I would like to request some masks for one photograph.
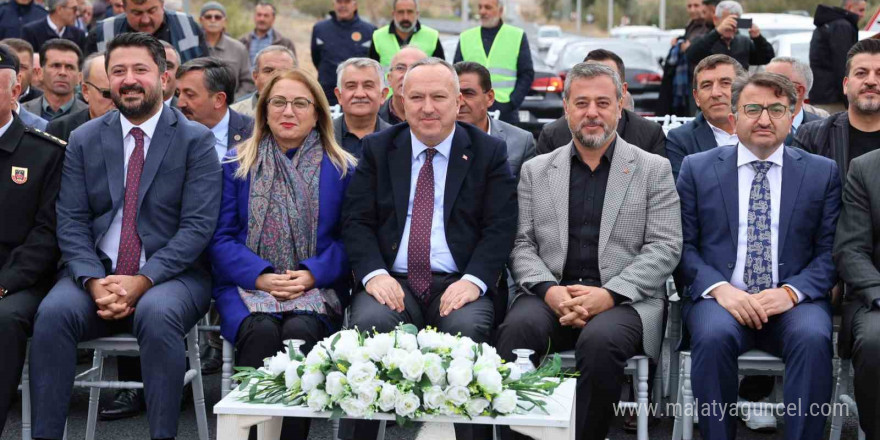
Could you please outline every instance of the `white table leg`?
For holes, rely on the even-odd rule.
[[[251,426],[258,425],[258,439],[263,440],[278,439],[280,436],[282,418],[269,416],[260,416],[238,415],[221,414],[217,416],[217,440],[247,440]],[[270,436],[274,433],[274,437]]]

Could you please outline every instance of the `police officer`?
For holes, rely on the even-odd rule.
[[[19,91],[20,85],[17,81],[18,61],[7,46],[0,44],[0,203],[4,212],[0,219],[0,336],[0,353],[4,353],[0,366],[0,433],[2,433],[8,412],[16,396],[24,361],[26,345],[39,303],[53,285],[54,271],[59,254],[55,233],[56,225],[55,201],[59,191],[65,143],[43,132],[24,125],[12,109],[12,101]]]
[[[386,70],[390,67],[392,58],[406,45],[418,47],[428,55],[445,60],[444,50],[439,40],[439,32],[432,28],[422,25],[419,20],[419,11],[418,0],[393,0],[392,4],[393,12],[393,19],[392,23],[376,30],[373,34],[369,57],[379,62]]]
[[[314,26],[311,41],[311,54],[312,60],[318,71],[318,79],[330,105],[337,105],[337,100],[334,91],[337,81],[336,69],[339,64],[347,59],[367,56],[375,28],[371,23],[361,20],[357,12],[357,0],[333,0],[334,11],[330,11],[330,18],[319,22]]]
[[[501,0],[479,0],[478,4],[481,26],[472,28],[461,33],[459,42],[454,59],[455,63],[462,61],[476,62],[488,68],[491,74],[491,79],[495,92],[495,103],[489,110],[500,110],[500,120],[510,123],[519,123],[518,109],[529,92],[534,76],[534,70],[527,38],[523,29],[503,23],[502,18],[504,10]]]

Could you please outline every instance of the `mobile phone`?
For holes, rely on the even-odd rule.
[[[737,18],[736,22],[737,24],[737,28],[747,30],[751,28],[752,26],[752,19],[750,18]]]

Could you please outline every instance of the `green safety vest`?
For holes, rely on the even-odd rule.
[[[390,32],[390,25],[387,25],[373,32],[372,42],[380,58],[379,63],[386,68],[390,66],[392,58],[400,51],[400,46],[398,42],[396,33]],[[438,43],[439,45],[439,32],[431,28],[424,26],[420,26],[419,31],[413,34],[408,44],[419,48],[431,57],[434,52]]]
[[[515,86],[517,74],[517,64],[523,33],[521,28],[503,24],[500,29],[487,55],[483,46],[480,27],[471,28],[460,34],[459,46],[463,60],[479,63],[487,68],[490,72],[492,85],[495,92],[495,100],[501,103],[508,103]]]

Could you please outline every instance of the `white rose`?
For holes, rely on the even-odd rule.
[[[298,389],[301,382],[297,371],[301,363],[297,361],[291,361],[286,368],[284,373],[285,375],[285,385],[288,390]]]
[[[495,395],[502,391],[502,375],[495,369],[489,368],[485,368],[477,374],[477,382],[484,391],[490,394]]]
[[[308,394],[307,403],[309,408],[313,411],[324,411],[330,403],[330,397],[325,391],[318,389],[314,389]]]
[[[357,332],[353,330],[346,330],[336,333],[339,337],[335,344],[330,343],[333,348],[332,359],[337,362],[340,361],[347,361],[351,362],[351,356],[355,350],[359,347],[359,337]],[[332,341],[337,338],[334,336],[330,339]]]
[[[381,361],[392,347],[394,343],[394,337],[390,334],[384,333],[382,334],[377,334],[365,340],[364,346],[372,361],[377,362]]]
[[[397,347],[404,350],[408,352],[419,349],[417,340],[416,336],[402,331],[396,331],[397,343]]]
[[[409,392],[404,394],[399,395],[395,405],[395,410],[396,414],[402,417],[407,417],[413,415],[420,405],[420,400],[414,393]]]
[[[309,369],[313,370],[321,367],[325,365],[330,359],[329,355],[325,349],[319,345],[316,345],[308,354],[305,360],[305,364]]]
[[[340,408],[348,415],[354,417],[363,417],[366,415],[369,405],[354,397],[348,397],[343,399],[339,402]]]
[[[338,371],[333,371],[328,374],[326,378],[325,389],[326,391],[332,398],[337,399],[345,392],[345,386],[348,382],[345,375]]]
[[[497,356],[497,350],[492,346],[486,343],[482,343],[481,345],[482,351],[482,356]]]
[[[424,370],[433,385],[445,385],[446,379],[446,372],[442,364],[442,358],[438,355],[434,353],[428,353],[423,356],[424,362]]]
[[[371,381],[371,382],[363,384],[359,386],[354,390],[357,395],[358,400],[369,406],[373,404],[376,400],[378,396],[378,391],[381,387],[382,382],[378,381]]]
[[[474,365],[474,370],[477,374],[484,369],[496,369],[500,367],[502,363],[500,358],[497,354],[484,352],[477,360]]]
[[[458,340],[452,351],[452,357],[455,359],[461,359],[474,360],[475,356],[474,349],[476,345],[473,340],[468,337],[463,337],[458,339]]]
[[[467,387],[473,379],[473,364],[467,360],[461,359],[454,359],[451,363],[447,371],[447,380],[450,385],[457,386]]]
[[[466,409],[467,413],[472,417],[476,417],[481,415],[489,406],[490,402],[484,398],[475,398],[477,399],[472,399],[467,402]]]
[[[449,402],[456,406],[460,406],[466,404],[470,397],[470,393],[466,387],[462,386],[449,386],[445,391],[446,397]]]
[[[308,371],[301,379],[301,384],[302,390],[306,392],[310,392],[315,389],[320,385],[324,383],[325,375],[320,371]]]
[[[396,348],[391,348],[385,356],[383,357],[382,362],[383,366],[388,370],[393,370],[401,367],[408,354],[408,352],[404,350]]]
[[[493,409],[499,413],[504,414],[510,414],[516,410],[518,402],[518,398],[516,392],[513,390],[505,390],[499,394],[493,399],[492,404]]]
[[[406,380],[416,382],[420,381],[424,371],[424,361],[422,353],[416,350],[410,352],[406,357],[400,367],[400,370]]]
[[[273,376],[277,376],[285,372],[287,367],[291,361],[285,349],[272,357],[264,360],[264,366]]]
[[[441,387],[435,385],[425,390],[423,395],[426,408],[433,410],[439,409],[445,404],[446,400],[446,396]]]
[[[396,386],[389,383],[383,383],[379,396],[379,400],[378,405],[381,410],[386,412],[390,411],[394,409],[398,398],[399,392]]]
[[[360,363],[355,363],[350,366],[347,375],[348,381],[354,386],[359,386],[373,381],[377,373],[377,367],[371,362],[358,362]]]
[[[520,368],[517,364],[513,363],[507,363],[503,364],[508,368],[510,372],[505,382],[514,382],[520,380],[521,376],[522,376],[522,372]]]
[[[454,336],[447,333],[442,334],[441,346],[440,348],[446,351],[451,352],[458,342],[458,337]]]
[[[349,362],[353,364],[356,363],[371,362],[371,357],[368,350],[364,347],[360,346],[352,349],[348,356],[349,358]]]
[[[417,336],[417,341],[420,349],[428,349],[433,350],[441,347],[442,342],[442,338],[441,334],[435,331],[431,330],[424,329],[419,332]]]

